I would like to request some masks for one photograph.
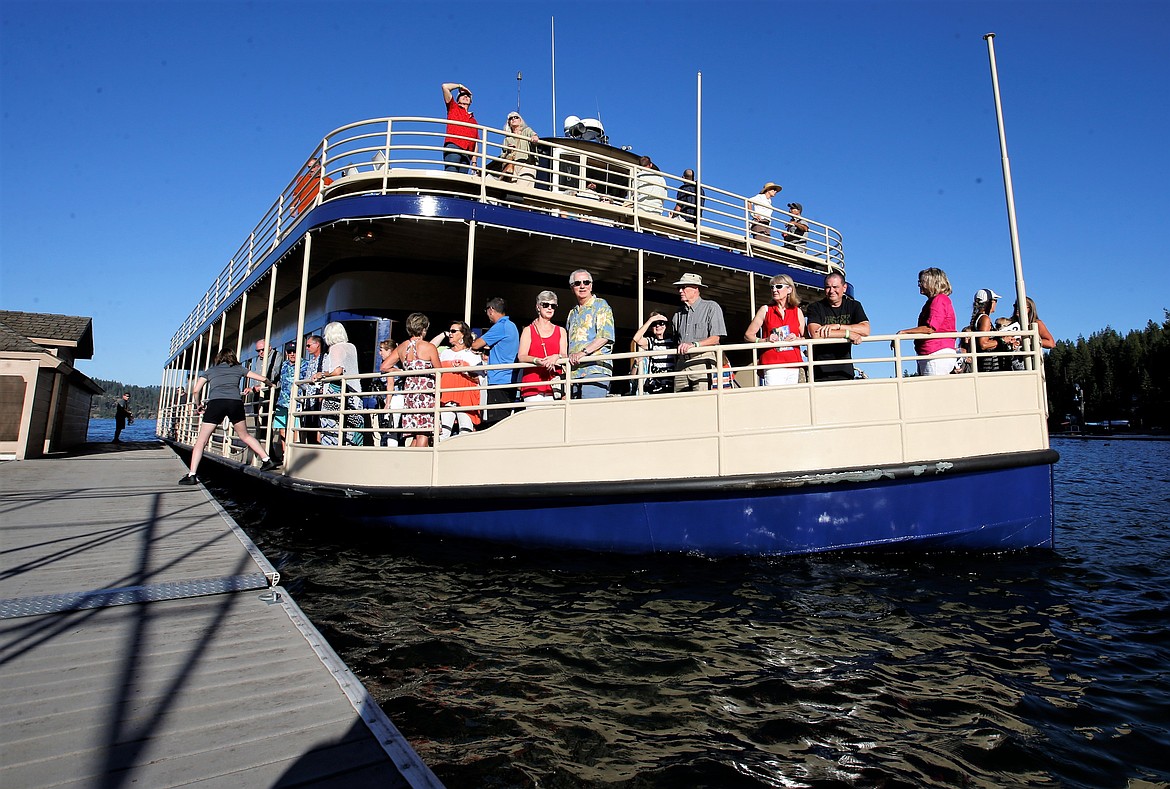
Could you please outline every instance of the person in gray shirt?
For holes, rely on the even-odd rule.
[[[196,402],[205,386],[208,390],[206,403],[198,408],[203,411],[199,432],[192,451],[188,474],[179,480],[179,485],[195,485],[199,481],[196,474],[207,444],[213,432],[227,418],[238,438],[262,460],[261,471],[269,471],[277,467],[257,440],[246,431],[246,418],[240,386],[241,379],[245,377],[268,385],[272,383],[254,371],[246,371],[239,362],[233,350],[223,349],[216,355],[214,365],[201,373],[193,387],[192,402]]]
[[[678,353],[676,369],[686,373],[675,377],[674,391],[706,391],[710,385],[710,374],[716,366],[716,353],[705,349],[719,344],[727,332],[721,307],[714,301],[701,298],[701,288],[705,287],[699,274],[685,273],[675,284],[678,288],[683,307],[672,317],[672,326],[678,339]]]

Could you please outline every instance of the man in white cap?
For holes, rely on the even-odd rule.
[[[770,227],[773,211],[772,198],[782,190],[782,186],[769,181],[762,188],[759,193],[748,200],[748,209],[750,213],[751,221],[750,229],[753,239],[765,242],[770,242]]]
[[[705,349],[718,345],[727,332],[721,307],[715,301],[701,298],[701,288],[705,287],[699,274],[685,272],[675,284],[678,288],[683,307],[672,317],[672,326],[679,343],[676,369],[687,372],[674,378],[674,391],[706,391],[709,387],[709,375],[716,365],[715,352]]]

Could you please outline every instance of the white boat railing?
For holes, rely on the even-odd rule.
[[[337,420],[332,437],[339,446],[348,445],[353,434],[364,434],[363,448],[400,449],[396,437],[422,432],[431,434],[431,449],[440,443],[443,415],[464,412],[484,413],[496,409],[515,411],[526,407],[569,408],[584,401],[564,397],[525,404],[515,395],[519,389],[536,384],[513,383],[477,386],[484,395],[478,405],[464,406],[443,405],[442,391],[429,408],[392,407],[390,397],[404,393],[393,381],[415,376],[435,377],[452,372],[483,374],[491,370],[516,371],[515,378],[536,367],[530,364],[486,365],[418,371],[395,371],[322,379],[339,387],[338,391],[305,393],[306,380],[297,381],[298,394],[291,398],[290,420],[307,416]],[[775,343],[745,343],[710,347],[710,390],[721,390],[724,396],[758,387],[764,371],[778,366],[759,364],[759,354],[771,348],[800,347],[804,361],[779,366],[800,369],[800,382],[789,386],[859,386],[921,377],[914,370],[917,360],[930,358],[906,352],[906,344],[923,339],[923,335],[895,335],[867,336],[860,345],[877,355],[863,356],[858,351],[851,360],[818,359],[818,350],[843,340],[808,339]],[[1035,376],[1037,411],[1046,418],[1046,400],[1043,382],[1043,363],[1037,330],[1029,333],[1011,331],[935,333],[933,339],[959,339],[961,348],[976,348],[973,354],[960,349],[954,358],[971,357],[967,375],[978,377],[1024,375]],[[608,381],[612,398],[620,391],[644,395],[647,380],[691,375],[697,368],[657,373],[648,369],[649,358],[678,355],[676,351],[655,350],[588,357],[593,364],[602,359],[612,364],[614,374],[586,381]],[[184,443],[193,443],[198,427],[198,417],[190,404],[175,402],[161,409],[158,429]],[[853,381],[810,382],[815,376],[814,368],[824,365],[838,365],[847,360],[857,370]],[[1022,338],[1020,350],[979,351],[973,337]],[[432,413],[434,428],[423,431],[401,427],[402,415]],[[567,358],[564,362],[565,373],[544,383],[563,394],[581,379],[572,379]],[[298,427],[295,444],[315,445],[326,429]],[[1018,359],[1017,370],[980,371],[978,361],[985,357],[998,357],[1002,369]],[[487,404],[486,392],[493,389],[506,390],[514,401],[498,404]],[[656,398],[695,397],[703,392],[667,392],[645,396]],[[362,427],[345,427],[347,415],[359,415],[363,421]],[[992,413],[1003,413],[1003,403],[988,403],[978,406]],[[390,391],[370,390],[371,382],[384,378]],[[242,446],[232,448],[226,438],[221,440],[224,451],[243,452]],[[309,405],[332,399],[337,408]],[[390,446],[378,447],[386,436]]]
[[[696,222],[679,215],[679,189],[690,183],[679,175],[646,169],[636,163],[575,145],[572,140],[539,140],[539,153],[517,167],[510,180],[500,171],[509,135],[498,129],[425,117],[388,117],[347,124],[326,135],[257,223],[172,338],[170,353],[179,351],[299,223],[304,214],[321,203],[357,194],[445,194],[496,204],[518,204],[556,216],[666,235],[708,246],[733,250],[822,274],[844,268],[842,236],[834,227],[802,216],[809,232],[801,238],[785,238],[784,228],[793,214],[776,207],[765,239],[754,238],[749,197],[705,184],[694,185],[700,196]],[[477,143],[464,172],[449,171],[443,157],[448,123],[464,126],[475,133]],[[322,166],[312,175],[306,164],[315,158]]]

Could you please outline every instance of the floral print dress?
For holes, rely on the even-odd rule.
[[[429,431],[434,429],[434,415],[433,411],[435,404],[434,375],[406,375],[404,386],[405,407],[409,409],[432,409],[426,413],[406,413],[402,415],[402,428],[420,431]],[[417,338],[411,338],[402,356],[404,371],[423,371],[435,369],[430,361],[418,357],[417,350]]]

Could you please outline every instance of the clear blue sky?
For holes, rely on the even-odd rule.
[[[767,179],[784,184],[782,197],[844,233],[847,269],[878,333],[913,325],[921,303],[914,280],[918,269],[936,264],[950,273],[961,321],[977,287],[1013,291],[1011,256],[984,33],[994,30],[1028,290],[1057,338],[1084,337],[1109,324],[1121,332],[1163,319],[1168,291],[1170,2],[842,2],[514,2],[510,3],[218,2],[5,2],[0,3],[0,308],[93,316],[96,351],[83,373],[138,384],[157,383],[171,335],[323,134],[350,121],[389,115],[442,114],[440,82],[460,81],[473,88],[478,119],[498,126],[516,102],[516,71],[524,73],[521,109],[540,134],[552,133],[549,22],[555,16],[558,114],[601,115],[613,143],[647,153],[664,169],[676,173],[695,162],[696,72],[703,72],[703,180],[750,195]]]

